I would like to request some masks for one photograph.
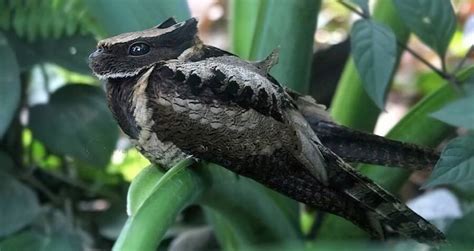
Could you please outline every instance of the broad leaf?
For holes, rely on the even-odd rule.
[[[467,250],[471,249],[474,245],[474,231],[472,231],[472,225],[474,222],[474,212],[470,212],[459,219],[457,219],[451,224],[447,230],[446,234],[448,239],[451,243],[463,245],[467,245],[465,249],[459,249],[462,250]]]
[[[38,139],[46,145],[53,153],[68,155],[95,166],[105,166],[109,161],[116,144],[118,136],[118,128],[105,102],[106,98],[104,92],[98,87],[86,85],[67,85],[57,90],[52,96],[48,104],[34,106],[31,110],[30,119],[30,124],[34,137]]]
[[[450,0],[394,0],[395,5],[401,18],[404,22],[422,41],[433,49],[443,58],[446,52],[446,50],[455,31],[456,19],[451,2]]]
[[[12,250],[19,251],[40,250],[44,250],[47,240],[40,234],[36,232],[32,231],[25,231],[27,232],[22,232],[9,237],[5,239],[0,242],[0,250]]]
[[[40,211],[40,207],[37,196],[31,189],[20,182],[10,175],[0,170],[0,227],[0,238],[4,237],[17,231],[28,225],[33,221]],[[4,165],[1,162],[0,165]]]
[[[86,0],[85,3],[90,15],[95,18],[102,27],[106,35],[113,35],[125,32],[130,32],[152,27],[158,24],[168,18],[173,16],[179,21],[189,17],[189,12],[186,0],[162,0],[158,1],[152,0],[133,1],[123,0]]]
[[[450,103],[439,110],[432,114],[433,117],[439,120],[451,125],[468,129],[474,129],[474,94],[466,97],[462,98]]]
[[[428,181],[423,187],[426,188],[438,185],[452,185],[469,191],[474,188],[474,135],[465,136],[456,138],[449,142],[442,152],[441,157],[434,169]]]
[[[353,58],[357,69],[363,82],[363,86],[370,97],[379,108],[383,109],[385,101],[385,97],[396,62],[397,53],[396,40],[395,36],[389,28],[382,24],[369,20],[361,19],[356,22],[352,28],[351,35],[351,45]]]
[[[5,36],[0,32],[0,105],[0,139],[2,138],[13,118],[19,104],[21,88],[19,68],[16,57]]]

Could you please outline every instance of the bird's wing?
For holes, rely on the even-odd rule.
[[[171,88],[181,88],[175,92],[179,94],[183,100],[190,100],[195,99],[202,103],[207,104],[222,103],[221,107],[230,109],[234,106],[238,106],[243,111],[253,111],[251,124],[257,121],[266,121],[267,126],[283,126],[293,138],[291,142],[287,141],[285,147],[302,163],[305,168],[323,184],[327,184],[326,166],[315,142],[320,142],[309,125],[297,109],[292,99],[280,85],[269,79],[262,73],[261,69],[250,63],[233,56],[222,56],[194,62],[187,62],[177,61],[169,62],[156,69],[161,79],[167,79],[175,85]],[[250,135],[252,140],[258,140],[259,135]],[[275,135],[276,139],[284,135]]]

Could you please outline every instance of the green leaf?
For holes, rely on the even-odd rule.
[[[118,237],[127,219],[127,215],[124,209],[123,203],[113,203],[105,212],[101,212],[98,216],[97,221],[96,221],[99,229],[99,233],[106,238],[112,240],[116,240]]]
[[[474,95],[469,95],[471,96],[464,97],[448,104],[441,109],[433,113],[432,116],[437,119],[451,125],[468,129],[474,129]]]
[[[287,1],[270,0],[263,1],[259,11],[258,21],[253,39],[253,44],[250,56],[251,59],[262,59],[269,55],[273,49],[280,47],[279,62],[271,71],[275,78],[282,84],[305,94],[309,89],[309,73],[313,53],[314,33],[321,0],[309,0]]]
[[[4,240],[0,242],[0,250],[5,251],[22,251],[39,250],[43,250],[46,243],[46,239],[40,234],[36,232],[32,231],[27,231],[9,237]]]
[[[371,133],[379,116],[380,111],[369,97],[364,89],[360,76],[351,57],[347,62],[344,70],[342,74],[335,94],[331,106],[331,114],[335,121],[343,125]],[[384,24],[391,28],[400,43],[405,44],[409,36],[409,31],[401,20],[396,11],[392,1],[376,1],[373,12],[373,20]],[[397,63],[401,53],[401,50],[397,50]],[[353,111],[363,111],[365,116],[361,116],[360,112]]]
[[[98,24],[102,25],[103,29],[107,35],[113,35],[125,32],[130,32],[152,27],[170,17],[174,17],[181,21],[189,17],[189,12],[186,0],[162,0],[158,1],[152,0],[144,0],[131,2],[127,0],[86,0],[84,3],[90,15],[97,20]]]
[[[446,184],[455,186],[468,191],[472,191],[474,188],[474,135],[465,136],[456,138],[450,141],[444,149],[439,160],[434,169],[430,177],[423,187],[427,188]]]
[[[368,2],[368,0],[350,0],[354,3],[360,7],[365,15],[369,16],[370,14]]]
[[[371,20],[361,19],[356,22],[352,28],[351,35],[351,45],[353,58],[361,78],[363,81],[363,85],[367,93],[379,108],[383,109],[385,101],[385,97],[396,62],[397,52],[396,39],[391,29],[382,24],[377,23]]]
[[[451,0],[394,0],[394,3],[403,22],[426,44],[438,53],[440,57],[444,58],[446,50],[455,31],[456,19],[452,5]]]
[[[36,194],[28,187],[24,185],[10,175],[0,170],[0,227],[0,238],[6,236],[15,232],[30,224],[33,221],[40,211],[40,206]],[[1,166],[4,163],[0,163]]]
[[[85,249],[88,243],[86,242],[88,235],[82,230],[74,225],[73,218],[71,217],[67,217],[64,213],[59,210],[48,207],[44,207],[41,214],[38,216],[33,225],[32,230],[40,234],[42,238],[42,246],[35,248],[35,250],[44,251],[79,251]]]
[[[474,222],[474,212],[470,212],[462,217],[461,219],[457,219],[451,224],[447,230],[446,234],[447,238],[451,243],[456,244],[467,245],[463,249],[456,249],[458,250],[471,250],[474,245],[474,231],[472,231],[472,225]]]
[[[34,136],[42,142],[54,153],[68,155],[95,166],[105,166],[109,161],[116,144],[118,136],[118,128],[105,102],[106,98],[104,92],[98,87],[86,85],[66,85],[53,93],[48,104],[38,105],[31,108],[29,124]]]
[[[0,106],[0,140],[8,128],[14,116],[19,104],[21,88],[19,67],[15,55],[8,42],[5,36],[0,32]]]
[[[6,173],[10,172],[14,170],[14,165],[13,161],[9,155],[8,155],[4,152],[0,151],[0,172],[2,172]]]

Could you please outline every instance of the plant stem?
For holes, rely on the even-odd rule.
[[[188,167],[191,160],[187,159],[172,168],[161,178],[153,191],[134,214],[130,216],[122,230],[119,237],[114,245],[113,250],[117,250],[126,251],[130,250],[151,251],[157,250],[158,245],[168,228],[173,224],[178,213],[186,206],[194,201],[201,193],[203,188],[200,178]]]

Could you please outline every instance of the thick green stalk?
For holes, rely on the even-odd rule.
[[[339,123],[357,129],[371,132],[374,127],[380,111],[367,95],[363,87],[357,70],[352,59],[348,60],[337,89],[331,107],[331,116]],[[376,5],[373,12],[373,19],[390,27],[393,31],[400,42],[404,44],[408,40],[409,33],[407,29],[401,21],[391,1],[377,1]],[[402,50],[399,50],[398,57],[400,56]]]
[[[229,26],[232,44],[232,51],[240,57],[249,60],[252,46],[252,43],[254,39],[255,29],[257,25],[258,14],[263,0],[232,0],[230,4],[230,19]]]
[[[279,63],[270,71],[280,83],[305,94],[309,89],[309,75],[311,64],[314,40],[313,38],[321,2],[320,0],[306,0],[290,1],[264,0],[260,9],[257,26],[255,30],[255,34],[251,51],[250,58],[255,60],[265,58],[274,48],[280,48]]]
[[[134,208],[133,213],[129,218],[121,232],[119,237],[114,245],[113,250],[127,251],[130,250],[151,251],[155,250],[167,230],[174,222],[177,215],[183,208],[191,203],[200,195],[203,190],[203,186],[199,177],[188,167],[192,161],[188,159],[181,162],[170,170],[162,177],[156,176],[159,180],[153,188],[153,190],[146,199],[142,199],[132,200],[138,204],[134,206],[129,206],[129,208]],[[142,183],[145,188],[151,188],[149,181]],[[144,189],[134,188],[137,190],[141,190],[145,192]]]

